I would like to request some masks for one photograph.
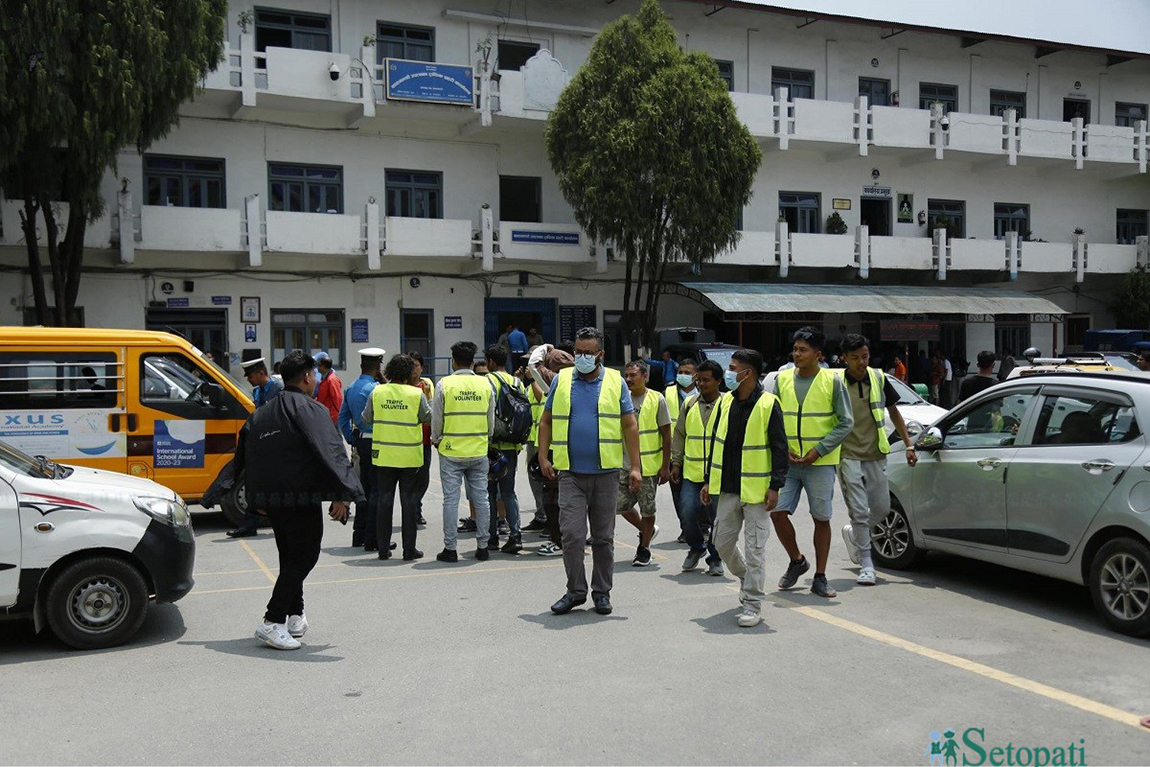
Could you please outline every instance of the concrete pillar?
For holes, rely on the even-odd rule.
[[[912,54],[908,49],[899,48],[897,52],[897,67],[895,87],[899,97],[898,106],[908,108],[918,108],[918,90],[917,83],[914,79],[913,71]]]
[[[380,213],[379,206],[374,197],[365,205],[365,224],[366,228],[365,247],[369,269],[376,270],[381,269],[380,230],[379,219]]]
[[[1005,147],[1008,158],[1008,165],[1013,166],[1017,165],[1017,161],[1019,146],[1019,130],[1017,110],[1009,107],[1004,114],[1004,135]]]
[[[1018,274],[1020,267],[1020,244],[1018,233],[1013,231],[1008,231],[1005,235],[1005,241],[1007,268],[1011,281],[1017,280]]]
[[[821,83],[816,83],[816,97],[825,100],[844,100],[850,96],[845,96],[846,90],[843,91],[844,96],[840,98],[840,93],[837,89],[838,83],[839,59],[839,47],[837,41],[827,39],[825,43],[825,75]]]
[[[263,230],[262,217],[258,193],[245,197],[245,213],[247,240],[248,259],[250,267],[257,267],[262,265]]]
[[[134,216],[131,192],[125,189],[117,193],[119,249],[119,260],[121,264],[134,264],[135,235]]]
[[[945,281],[947,272],[949,247],[946,230],[942,228],[936,228],[933,233],[933,248],[937,279],[941,281]]]
[[[376,113],[375,82],[375,49],[371,46],[362,46],[360,50],[360,59],[359,63],[363,68],[362,86],[363,90],[361,96],[364,117],[374,117]]]
[[[481,209],[481,236],[482,258],[482,269],[489,272],[494,270],[494,236],[493,213],[489,206],[485,205]]]
[[[866,280],[869,276],[870,260],[870,248],[869,227],[865,225],[856,226],[856,256],[859,269],[859,277]]]
[[[1075,159],[1075,165],[1077,170],[1082,170],[1084,163],[1085,148],[1087,140],[1086,129],[1083,118],[1077,117],[1072,120],[1073,131],[1072,138],[1073,144],[1072,149],[1072,153]]]
[[[789,143],[789,136],[792,130],[791,104],[787,87],[781,87],[773,94],[774,102],[776,130],[779,140],[779,149],[784,150],[788,149]]]
[[[785,278],[789,275],[790,257],[790,241],[788,224],[784,219],[776,222],[776,244],[779,267],[779,277]]]
[[[869,151],[870,106],[868,97],[860,95],[855,98],[855,119],[856,139],[858,143],[859,151],[859,156],[867,156]]]
[[[1084,274],[1086,266],[1086,248],[1085,235],[1074,235],[1072,243],[1073,245],[1073,261],[1075,266],[1076,282],[1081,283],[1084,279]]]
[[[977,54],[971,54],[969,61],[969,84],[966,90],[966,97],[962,100],[968,113],[984,114],[988,113],[989,100],[988,89],[984,86],[983,77],[982,57]],[[987,105],[984,109],[982,101],[987,98]]]
[[[245,107],[254,107],[256,102],[255,49],[254,34],[241,32],[240,39],[241,100],[241,105]]]

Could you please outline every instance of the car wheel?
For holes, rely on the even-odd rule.
[[[149,598],[147,583],[138,568],[117,558],[97,556],[75,562],[65,568],[49,585],[46,600],[46,616],[53,633],[66,644],[78,649],[94,649],[116,646],[128,640],[139,628],[145,619]]]
[[[226,519],[233,527],[238,526],[248,510],[244,480],[242,476],[223,497],[220,502],[221,509]]]
[[[1150,634],[1150,547],[1138,540],[1130,538],[1118,538],[1105,543],[1096,554],[1091,565],[1089,587],[1096,610],[1111,628],[1121,633],[1134,636],[1144,636]]]
[[[875,562],[882,567],[893,569],[908,569],[921,560],[925,553],[916,546],[908,519],[904,511],[897,504],[893,503],[887,516],[872,526],[871,530],[872,548],[872,555]]]

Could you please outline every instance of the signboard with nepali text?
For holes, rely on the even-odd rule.
[[[398,59],[386,59],[386,95],[388,99],[471,106],[473,102],[473,69],[468,66],[449,65]]]
[[[940,337],[940,323],[935,320],[880,319],[880,332],[883,342],[900,341],[938,341]]]

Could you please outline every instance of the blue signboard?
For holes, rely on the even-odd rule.
[[[155,468],[203,468],[206,439],[205,434],[205,422],[201,420],[157,420],[153,441],[153,464]]]
[[[580,245],[580,234],[576,232],[556,232],[544,231],[512,230],[511,235],[512,242],[566,245]]]
[[[364,343],[368,342],[369,336],[369,321],[366,319],[351,319],[351,325],[352,343]]]
[[[230,306],[232,303],[232,297],[224,295],[214,295],[212,298],[212,304],[218,306]]]
[[[189,298],[185,297],[173,297],[167,299],[167,307],[172,308],[184,308],[190,306]]]
[[[474,103],[473,88],[473,71],[471,67],[392,59],[386,59],[386,94],[388,99],[464,105],[470,106]]]
[[[462,316],[453,316],[449,315],[444,317],[444,325],[445,329],[462,329],[463,325],[463,321]]]

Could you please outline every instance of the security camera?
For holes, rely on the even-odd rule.
[[[950,122],[948,115],[943,115],[939,121],[941,129],[945,132],[949,130]]]
[[[329,67],[328,70],[331,81],[338,81],[340,77],[341,73],[338,65],[334,62],[332,62]]]

